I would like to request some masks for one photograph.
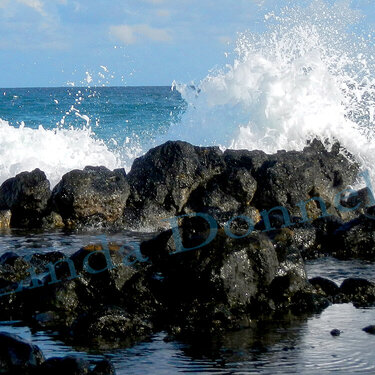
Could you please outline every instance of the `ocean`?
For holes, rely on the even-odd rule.
[[[217,145],[222,148],[255,149],[272,152],[282,149],[302,150],[308,140],[316,137],[324,141],[328,149],[336,140],[340,142],[375,180],[375,65],[373,35],[365,29],[353,34],[354,27],[360,20],[345,1],[337,8],[327,6],[323,1],[314,1],[308,9],[291,7],[279,17],[272,12],[265,14],[265,31],[240,34],[235,49],[228,54],[228,65],[216,68],[199,82],[181,83],[175,82],[163,87],[70,87],[48,88],[0,88],[0,183],[22,171],[39,168],[45,172],[53,188],[67,171],[89,165],[103,165],[111,169],[122,167],[129,171],[134,159],[164,141],[181,139],[197,145]],[[321,315],[302,317],[297,321],[279,321],[270,323],[257,332],[247,330],[190,342],[164,341],[165,333],[159,333],[150,340],[129,348],[113,351],[95,352],[69,346],[52,332],[34,331],[19,322],[1,322],[2,329],[29,338],[43,350],[47,357],[71,354],[92,359],[106,357],[113,361],[119,374],[168,374],[185,373],[220,374],[328,374],[334,371],[341,374],[372,373],[375,368],[375,360],[372,349],[375,338],[361,331],[364,326],[375,323],[375,309],[356,309],[350,304],[329,306]],[[59,250],[69,254],[94,241],[98,233],[32,233],[14,231],[0,234],[0,252],[13,251],[19,252]],[[308,276],[327,276],[338,283],[348,277],[364,277],[375,281],[374,264],[366,262],[319,259],[306,264]],[[146,234],[124,232],[110,234],[111,240],[120,241],[142,237]],[[340,341],[330,335],[330,330],[336,328],[343,330]]]

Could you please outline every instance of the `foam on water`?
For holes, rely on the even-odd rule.
[[[95,138],[90,128],[86,127],[79,129],[67,129],[57,128],[53,130],[46,130],[41,126],[37,129],[26,128],[22,123],[18,128],[12,126],[7,122],[0,119],[0,183],[13,176],[24,171],[30,171],[37,167],[44,171],[53,186],[58,183],[62,175],[73,169],[81,169],[88,165],[104,165],[111,169],[115,168],[120,166],[120,162],[114,153],[108,150],[104,142]]]
[[[375,90],[374,35],[370,31],[363,29],[362,16],[350,7],[350,1],[341,1],[332,5],[320,0],[313,0],[308,7],[293,6],[282,9],[278,15],[271,13],[265,15],[265,32],[244,32],[238,39],[233,62],[222,69],[210,74],[196,86],[173,83],[188,103],[188,108],[180,123],[171,128],[165,139],[182,139],[200,145],[219,145],[224,148],[247,149],[260,149],[270,153],[280,149],[299,150],[306,146],[306,141],[314,137],[322,139],[337,140],[358,158],[363,166],[371,169],[375,162],[374,126]],[[375,169],[371,176],[375,178]]]

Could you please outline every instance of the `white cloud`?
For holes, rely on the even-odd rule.
[[[137,42],[142,39],[146,39],[154,41],[163,42],[169,42],[173,39],[167,29],[154,28],[148,25],[144,24],[139,24],[137,25],[119,25],[110,27],[110,33],[116,38],[122,42],[126,44],[133,44]]]
[[[44,16],[46,16],[46,13],[44,9],[44,4],[39,0],[17,0],[17,2],[21,3],[33,9],[39,13]]]

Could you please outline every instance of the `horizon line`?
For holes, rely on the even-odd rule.
[[[122,85],[106,86],[27,86],[5,87],[0,87],[0,90],[22,89],[51,89],[64,88],[69,89],[67,88],[75,89],[79,88],[80,89],[87,89],[116,88],[139,88],[160,87],[167,87],[171,88],[172,84],[168,85],[128,85],[120,86]]]

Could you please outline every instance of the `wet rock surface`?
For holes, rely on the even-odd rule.
[[[314,219],[331,215],[347,220],[355,218],[355,211],[362,214],[372,201],[365,193],[352,194],[344,201],[336,197],[357,179],[358,165],[342,154],[340,146],[335,143],[329,152],[319,140],[313,140],[303,151],[281,152],[271,155],[259,151],[227,150],[223,153],[216,147],[198,147],[182,141],[169,142],[150,150],[143,156],[135,160],[128,175],[121,169],[110,171],[104,167],[89,167],[67,173],[51,193],[48,181],[42,171],[24,172],[4,182],[0,189],[0,209],[4,213],[3,226],[7,227],[7,209],[11,212],[10,227],[75,228],[96,227],[155,230],[169,228],[168,217],[195,212],[206,212],[220,222],[224,222],[237,215],[247,215],[255,224],[269,213],[284,207],[291,216],[300,217],[299,221],[308,222]],[[341,202],[342,211],[335,207]]]
[[[20,374],[31,375],[38,375],[36,374],[47,375],[53,374],[60,375],[115,375],[115,371],[113,366],[108,360],[103,360],[94,364],[82,359],[72,356],[50,358],[46,360],[41,350],[36,346],[16,335],[0,332],[0,374],[16,375]]]
[[[45,173],[37,169],[31,172],[22,172],[13,178],[9,179],[2,184],[0,188],[0,210],[11,210],[10,224],[12,227],[31,228],[40,227],[42,218],[47,214],[47,204],[51,195],[50,184],[46,177]]]
[[[89,167],[69,172],[51,192],[44,173],[38,170],[23,173],[5,182],[0,189],[0,209],[11,212],[10,226],[75,229],[79,228],[134,229],[146,228],[160,231],[152,239],[138,244],[96,244],[79,250],[69,257],[57,252],[23,257],[10,252],[0,257],[0,285],[4,294],[0,297],[1,316],[8,320],[17,316],[37,328],[58,330],[66,340],[104,348],[127,346],[162,330],[167,331],[171,336],[222,332],[251,326],[252,322],[288,314],[310,314],[321,311],[331,303],[351,302],[358,307],[375,303],[375,284],[365,279],[346,279],[340,287],[330,280],[321,278],[307,279],[303,260],[332,255],[344,259],[354,257],[373,260],[374,222],[370,199],[364,192],[341,199],[341,193],[357,180],[358,166],[345,156],[337,143],[328,152],[321,142],[315,140],[301,152],[280,151],[272,156],[259,151],[229,150],[223,152],[214,147],[197,147],[184,142],[168,142],[151,150],[135,161],[128,175],[122,170],[110,171],[103,167]],[[55,372],[54,368],[70,368],[71,373],[104,373],[113,369],[104,363],[95,370],[68,358],[48,360],[43,365],[45,371]],[[348,210],[340,210],[339,203]]]
[[[193,191],[217,175],[221,174],[225,166],[222,154],[218,147],[197,147],[185,142],[178,141],[176,142],[168,142],[149,151],[143,156],[135,160],[127,178],[131,188],[131,193],[124,217],[126,225],[135,228],[167,228],[169,223],[161,221],[182,211]]]
[[[142,243],[141,251],[149,257],[155,269],[162,277],[162,301],[173,324],[172,333],[191,331],[211,332],[231,328],[247,327],[251,319],[281,311],[293,310],[297,312],[318,310],[327,304],[326,299],[316,294],[307,281],[303,261],[298,249],[274,246],[271,240],[263,233],[255,232],[243,238],[230,238],[223,229],[219,228],[216,236],[211,242],[202,248],[184,251],[178,250],[172,231],[163,232],[155,239]],[[209,236],[210,228],[199,218],[185,220],[179,229],[184,249],[191,249],[200,244]],[[240,237],[241,233],[236,231],[236,236]]]
[[[75,170],[64,175],[61,181],[53,190],[51,200],[51,205],[54,210],[61,215],[64,223],[67,227],[87,226],[116,225],[121,218],[129,195],[129,187],[124,170],[119,170],[111,171],[104,167],[85,167],[84,170]]]
[[[336,302],[351,302],[357,307],[362,307],[371,306],[375,304],[375,283],[365,279],[361,278],[351,278],[344,280],[340,287],[339,292],[335,299]]]
[[[45,361],[44,355],[43,354],[38,347],[22,339],[16,335],[0,332],[0,373],[5,374],[34,374],[36,369]]]

